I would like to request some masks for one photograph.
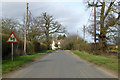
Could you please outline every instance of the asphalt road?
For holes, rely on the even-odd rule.
[[[87,62],[70,54],[65,51],[61,50],[59,50],[46,56],[41,59],[40,59],[29,66],[27,66],[27,67],[20,70],[16,72],[11,75],[8,76],[8,78],[111,78],[111,76],[107,74],[102,71],[98,70],[96,67],[91,64],[90,64]]]

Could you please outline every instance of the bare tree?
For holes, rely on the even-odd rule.
[[[55,33],[64,33],[65,32],[65,28],[59,23],[56,21],[55,20],[53,17],[53,16],[48,15],[46,12],[44,14],[43,12],[41,16],[36,18],[37,23],[40,27],[41,29],[41,33],[42,31],[43,35],[45,35],[47,46],[49,50],[50,48],[50,36]]]
[[[4,18],[3,20],[2,18],[2,33],[5,34],[10,34],[12,32],[17,32],[19,26],[19,22],[17,20],[8,18]]]
[[[112,36],[111,32],[114,33],[118,32],[117,31],[117,29],[116,25],[118,20],[120,16],[120,15],[119,15],[116,16],[117,13],[118,15],[117,11],[116,3],[118,2],[104,2],[104,0],[103,1],[101,0],[96,0],[98,1],[94,4],[94,2],[89,2],[88,0],[88,6],[91,7],[95,5],[96,3],[96,6],[98,10],[97,15],[99,20],[97,20],[97,31],[100,33],[98,34],[99,40],[99,46],[102,51],[105,51],[106,49],[107,44],[107,40],[110,40],[110,36]],[[93,35],[92,31],[93,33],[92,29],[93,29],[92,27],[91,31],[89,30]],[[93,25],[94,24],[90,25],[93,26]]]

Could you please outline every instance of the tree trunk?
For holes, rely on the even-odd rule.
[[[49,29],[47,27],[46,32],[46,39],[47,45],[47,49],[50,50],[50,40],[49,33]]]
[[[100,49],[103,53],[106,49],[106,30],[104,24],[104,16],[105,6],[105,2],[103,2],[103,5],[101,9],[100,22],[100,32],[99,43]]]

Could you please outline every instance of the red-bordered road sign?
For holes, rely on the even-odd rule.
[[[7,41],[9,43],[17,43],[18,41],[14,33],[12,32],[9,37]]]

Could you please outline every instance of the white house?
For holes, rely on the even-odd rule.
[[[53,51],[54,50],[56,49],[55,44],[55,42],[53,41],[51,46]]]
[[[58,47],[55,46],[55,41],[53,41],[51,45],[53,51],[54,50],[60,48],[62,47],[60,47],[61,43],[60,41],[57,41]]]
[[[58,42],[58,48],[62,48],[60,46],[61,44],[62,43]]]

